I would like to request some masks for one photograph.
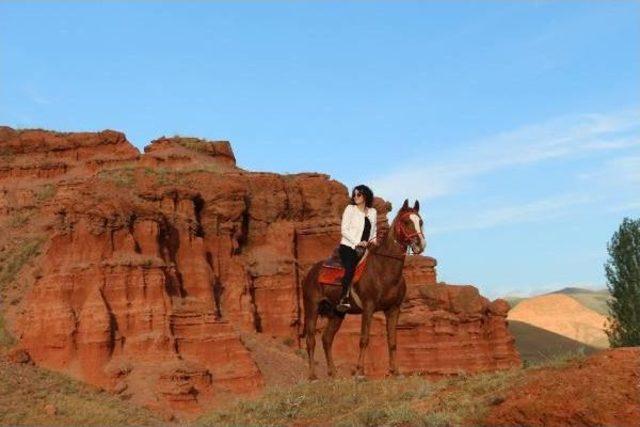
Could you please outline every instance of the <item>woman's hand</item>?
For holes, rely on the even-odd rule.
[[[360,247],[361,246],[366,248],[368,245],[369,244],[365,241],[363,241],[359,242],[356,246],[356,247]]]

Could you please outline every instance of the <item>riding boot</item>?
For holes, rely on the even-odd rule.
[[[348,311],[351,307],[349,303],[347,298],[349,291],[349,284],[345,284],[347,285],[343,285],[341,294],[339,302],[336,308],[339,312],[344,312]]]

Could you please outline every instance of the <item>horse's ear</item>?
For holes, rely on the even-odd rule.
[[[419,202],[417,199],[414,204],[413,210],[414,209],[417,213],[419,210]]]
[[[408,209],[408,199],[405,199],[405,200],[400,210],[404,210]]]

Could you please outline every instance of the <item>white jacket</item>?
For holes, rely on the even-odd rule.
[[[356,205],[348,204],[345,209],[342,216],[341,229],[342,238],[340,243],[354,249],[358,242],[359,243],[363,233],[365,224],[365,213],[361,211]],[[377,211],[372,207],[368,209],[367,217],[370,219],[371,227],[369,241],[373,243],[376,243],[377,221]]]

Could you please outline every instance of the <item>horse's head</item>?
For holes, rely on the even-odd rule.
[[[409,207],[408,199],[405,199],[404,203],[397,215],[394,221],[393,231],[395,236],[395,240],[403,247],[410,247],[414,254],[420,254],[426,249],[426,242],[423,231],[423,221],[419,213],[419,201],[415,201],[413,208]]]

